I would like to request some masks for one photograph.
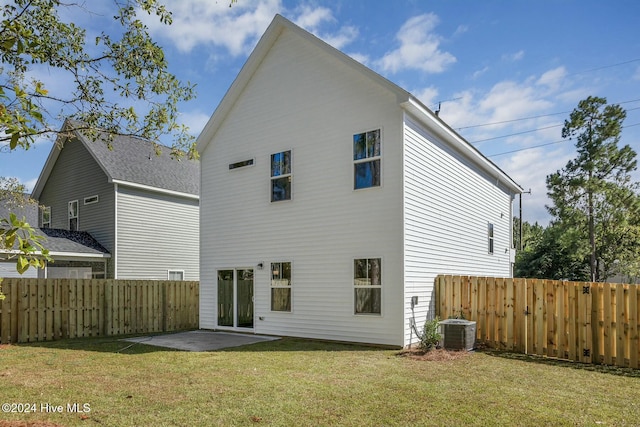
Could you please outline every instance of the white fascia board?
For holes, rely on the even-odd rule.
[[[121,180],[113,179],[108,182],[110,182],[117,185],[139,189],[170,195],[186,198],[194,200],[199,200],[199,195],[158,188],[159,187],[155,187],[142,184],[134,183]]]
[[[523,188],[496,165],[487,158],[478,150],[458,134],[443,121],[430,111],[419,101],[412,96],[400,102],[400,106],[405,110],[413,115],[424,123],[427,128],[433,131],[458,151],[490,175],[494,177],[505,185],[516,194],[523,193]]]
[[[102,253],[98,254],[67,252],[57,252],[49,252],[49,256],[53,258],[59,257],[60,258],[84,258],[82,259],[91,258],[103,259],[106,258],[111,258],[111,254],[104,254]],[[15,256],[23,254],[18,250],[2,250],[0,253],[5,254],[9,256]],[[40,257],[43,253],[40,251],[35,251],[32,255]]]
[[[81,259],[93,258],[102,259],[111,258],[111,254],[91,254],[85,253],[63,252],[49,252],[49,256],[53,258],[55,263],[55,258],[63,259],[74,258],[83,258]]]

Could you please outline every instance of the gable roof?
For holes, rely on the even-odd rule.
[[[200,171],[200,163],[196,160],[182,159],[178,160],[170,157],[170,147],[159,146],[163,150],[158,156],[153,142],[136,137],[117,135],[109,142],[111,149],[107,143],[106,133],[102,133],[95,141],[89,138],[79,130],[72,130],[73,136],[81,142],[107,176],[110,183],[120,184],[135,187],[197,199],[199,195]],[[64,140],[61,144],[54,144],[32,193],[33,198],[38,199],[61,151],[64,147]],[[74,122],[67,121],[63,127],[67,127]]]
[[[522,193],[522,188],[495,164],[468,142],[420,101],[409,92],[305,30],[280,15],[276,15],[243,66],[238,75],[198,137],[197,142],[198,151],[203,152],[215,135],[238,99],[281,33],[285,30],[290,31],[312,44],[319,47],[364,75],[394,93],[400,107],[413,116],[422,124],[490,175],[494,177],[514,193]]]

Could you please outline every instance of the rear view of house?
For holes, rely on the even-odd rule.
[[[200,327],[205,328],[405,346],[415,339],[411,323],[422,324],[433,312],[433,282],[436,275],[448,273],[510,276],[514,254],[512,247],[512,199],[522,190],[515,182],[457,134],[411,94],[283,18],[276,16],[197,140],[201,156],[200,240],[201,244]]]

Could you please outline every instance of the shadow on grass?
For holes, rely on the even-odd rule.
[[[481,352],[490,356],[538,364],[543,365],[582,370],[612,375],[628,377],[640,378],[640,369],[635,369],[627,367],[622,367],[598,364],[590,364],[557,359],[535,355],[529,355],[499,350],[487,349],[482,349]]]
[[[125,336],[93,337],[57,340],[53,341],[28,343],[12,344],[21,347],[35,347],[53,349],[87,351],[133,355],[162,352],[191,352],[186,350],[147,344],[144,339],[138,342],[123,341],[127,338],[141,337],[138,335],[127,335]],[[394,349],[398,347],[378,346],[361,344],[288,337],[283,337],[277,340],[260,342],[244,345],[194,353],[219,352],[306,352],[313,351],[324,352],[347,351],[378,351]],[[168,334],[148,334],[143,336],[150,341],[156,336],[164,336]]]

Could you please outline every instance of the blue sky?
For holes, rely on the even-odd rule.
[[[275,14],[281,14],[412,93],[433,110],[441,108],[440,117],[532,194],[523,196],[523,215],[525,220],[547,223],[545,177],[563,167],[575,154],[573,142],[561,140],[562,123],[579,101],[590,95],[606,97],[610,103],[619,103],[628,111],[621,142],[640,152],[640,14],[640,2],[633,0],[593,1],[589,0],[523,1],[316,0],[310,1],[267,0],[239,0],[230,9],[228,0],[182,0],[165,2],[175,16],[171,27],[162,26],[151,19],[147,21],[152,34],[164,48],[172,71],[179,79],[197,84],[198,99],[181,105],[182,120],[198,135]],[[0,149],[0,176],[16,177],[29,186],[34,184],[51,148],[51,141],[43,140],[29,151]],[[88,29],[88,39],[111,25],[109,19],[113,14],[113,1],[100,0],[88,3],[97,13],[89,14],[76,10],[65,11],[63,16]],[[54,70],[40,70],[38,76],[58,90],[65,90]]]

